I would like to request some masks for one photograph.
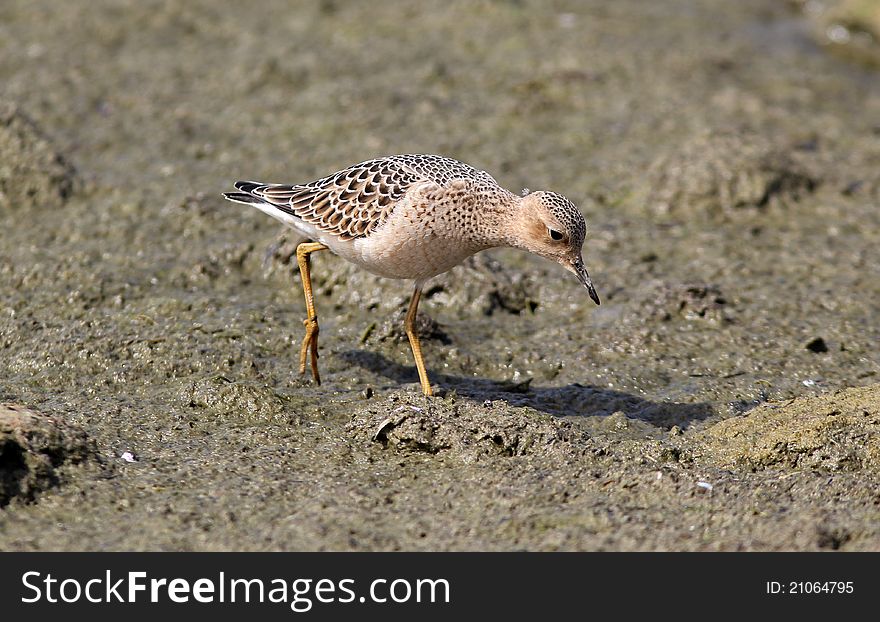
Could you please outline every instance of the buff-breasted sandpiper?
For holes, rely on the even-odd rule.
[[[319,330],[310,277],[310,253],[327,249],[373,273],[386,277],[411,280],[416,283],[404,322],[424,394],[433,395],[414,324],[422,289],[428,279],[447,271],[478,251],[496,247],[515,247],[557,262],[576,275],[597,305],[600,301],[581,257],[586,231],[585,221],[579,209],[566,198],[553,192],[539,191],[517,195],[502,188],[490,174],[445,156],[408,154],[383,157],[359,163],[306,184],[269,184],[242,180],[234,185],[238,191],[223,194],[229,200],[254,206],[311,240],[298,245],[296,253],[306,301],[305,336],[300,349],[300,373],[304,373],[309,355],[313,377],[320,384],[317,359]]]

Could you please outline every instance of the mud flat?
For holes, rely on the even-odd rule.
[[[0,550],[474,550],[877,550],[880,546],[880,320],[880,79],[873,64],[831,49],[816,35],[816,19],[794,3],[739,2],[489,2],[346,4],[265,2],[258,13],[236,3],[8,2],[0,31],[0,386],[0,472]],[[604,303],[593,307],[577,282],[555,266],[513,251],[488,252],[430,283],[421,308],[426,362],[440,397],[422,398],[400,323],[410,286],[371,276],[325,253],[314,260],[323,383],[319,388],[296,374],[303,305],[290,255],[293,242],[266,216],[223,202],[219,195],[234,179],[308,180],[355,161],[395,152],[438,152],[484,167],[510,188],[555,189],[580,204],[591,227],[584,255]]]

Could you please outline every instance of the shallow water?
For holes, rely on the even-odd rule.
[[[87,433],[93,460],[57,465],[58,482],[31,500],[14,497],[0,513],[1,549],[877,549],[880,298],[880,116],[880,84],[875,70],[829,54],[812,39],[806,19],[780,3],[488,2],[422,4],[263,3],[258,13],[231,3],[10,3],[0,27],[0,96],[35,121],[46,137],[27,153],[56,150],[78,170],[72,197],[0,203],[0,345],[0,399],[26,405]],[[323,252],[313,262],[321,331],[321,387],[295,374],[303,310],[298,280],[282,248],[263,261],[279,230],[273,220],[219,198],[237,178],[303,182],[376,154],[435,151],[481,166],[510,188],[553,189],[579,203],[591,228],[583,254],[604,303],[595,308],[579,284],[559,267],[515,251],[492,251],[432,282],[420,310],[435,321],[424,344],[429,373],[442,398],[423,399],[401,325],[410,285],[371,276]],[[50,191],[58,181],[22,164],[16,175]],[[0,148],[25,149],[7,136]]]

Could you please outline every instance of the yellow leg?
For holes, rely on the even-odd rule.
[[[298,245],[296,250],[297,260],[302,279],[302,284],[306,303],[307,317],[303,322],[306,329],[306,333],[302,343],[300,354],[300,374],[305,373],[307,355],[311,352],[311,368],[313,377],[316,383],[320,386],[320,378],[318,368],[318,342],[319,328],[315,308],[310,276],[310,260],[309,256],[311,253],[327,249],[328,247],[320,243],[306,242]]]
[[[405,320],[405,330],[410,342],[424,395],[428,396],[432,396],[433,392],[429,381],[423,359],[419,338],[415,329],[415,323],[419,301],[421,294],[421,288],[417,286],[413,293]]]

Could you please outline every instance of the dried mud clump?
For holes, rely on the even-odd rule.
[[[354,414],[348,427],[349,432],[366,443],[372,443],[397,451],[436,454],[461,460],[470,463],[484,458],[521,456],[558,457],[579,455],[592,445],[588,434],[576,430],[569,424],[527,409],[512,409],[501,414],[488,402],[482,405],[468,402],[428,400],[393,394],[380,404],[373,404]]]
[[[722,468],[746,468],[753,471],[768,469],[812,470],[834,472],[864,470],[880,474],[880,384],[867,387],[848,389],[821,396],[797,398],[788,402],[763,404],[745,415],[725,420],[707,429],[701,436],[705,444],[702,459]]]
[[[215,376],[188,383],[182,388],[181,395],[186,404],[194,410],[200,419],[218,420],[232,424],[249,425],[272,424],[297,424],[296,417],[287,413],[283,399],[271,388],[248,383],[236,382],[222,376]]]
[[[0,407],[0,507],[7,506],[14,498],[30,503],[41,492],[59,484],[62,478],[59,471],[64,465],[82,463],[93,457],[93,448],[83,431],[62,421],[56,417],[45,415],[16,404],[2,403]]]
[[[657,281],[651,286],[643,302],[640,317],[667,322],[677,318],[693,321],[706,321],[716,323],[728,323],[732,321],[732,307],[730,299],[715,285],[703,282],[681,283],[668,283]]]
[[[538,306],[538,286],[534,276],[522,271],[507,269],[489,253],[477,253],[465,261],[460,269],[451,271],[437,277],[429,286],[426,295],[446,307],[468,309],[468,314],[477,313],[489,316],[499,313],[518,315],[524,312],[533,312]]]
[[[810,171],[800,154],[791,149],[781,148],[767,137],[755,131],[728,131],[702,132],[673,153],[661,155],[649,169],[650,194],[648,204],[656,214],[686,214],[693,213],[720,214],[742,208],[761,208],[774,205],[788,205],[798,202],[802,196],[813,192],[818,184],[818,177]]]
[[[407,309],[402,306],[395,313],[387,315],[377,330],[371,330],[364,334],[362,341],[366,343],[371,340],[376,340],[382,342],[403,343],[409,341],[405,329],[405,320]],[[416,316],[415,329],[420,339],[439,342],[446,345],[452,344],[452,340],[447,332],[443,329],[442,325],[424,312],[420,311]]]
[[[46,205],[59,205],[64,203],[80,185],[75,169],[53,146],[36,125],[16,106],[10,102],[0,101],[0,209],[15,209]]]
[[[717,285],[701,281],[681,282],[672,282],[657,279],[646,283],[633,292],[628,304],[631,310],[623,319],[621,325],[626,327],[628,335],[634,328],[643,327],[650,328],[651,325],[681,322],[705,323],[711,325],[732,324],[735,320],[737,310],[735,302],[720,289]],[[634,336],[636,342],[640,341],[642,337]]]

